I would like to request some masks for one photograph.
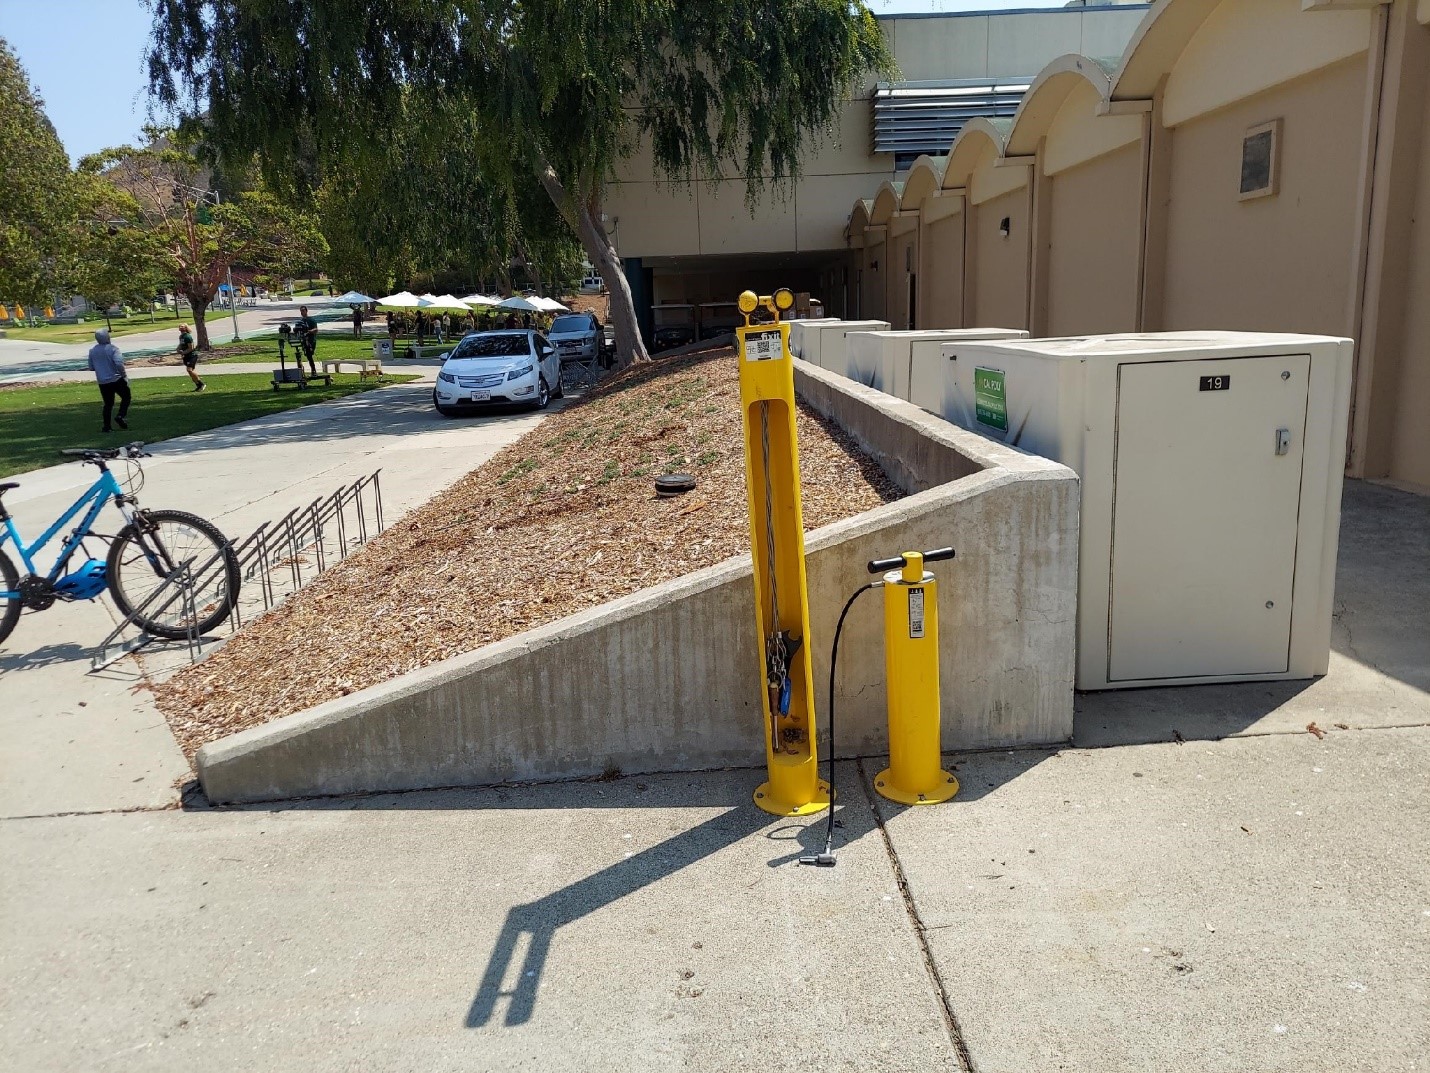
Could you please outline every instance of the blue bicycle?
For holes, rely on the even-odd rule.
[[[28,548],[3,502],[4,493],[20,485],[0,482],[0,639],[2,643],[13,630],[23,610],[44,611],[58,601],[93,600],[108,588],[119,611],[153,636],[174,640],[210,631],[228,618],[236,604],[240,585],[239,563],[228,541],[212,523],[181,510],[141,510],[136,497],[143,484],[143,444],[135,443],[118,448],[101,450],[77,449],[64,452],[100,469],[98,479]],[[42,575],[35,566],[34,555],[82,512],[78,525],[63,542],[54,565]],[[113,538],[93,531],[93,525],[106,504],[113,502],[127,523]],[[190,602],[176,586],[166,597],[155,593],[188,567],[194,598]],[[91,556],[83,544],[87,539],[110,540],[107,556],[102,561]],[[119,459],[126,465],[126,489],[110,470],[108,463]],[[22,576],[3,548],[11,541],[27,572]],[[71,570],[76,551],[84,551],[85,560]]]

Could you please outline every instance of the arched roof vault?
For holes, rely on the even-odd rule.
[[[925,199],[940,189],[947,161],[947,157],[933,157],[924,155],[917,158],[904,183],[904,189],[900,204],[901,211],[917,211]]]
[[[857,240],[861,241],[868,224],[873,202],[869,199],[856,199],[852,208],[846,232],[851,242]]]
[[[976,117],[965,125],[954,140],[948,155],[941,188],[947,190],[966,188],[970,175],[990,146],[996,155],[1002,155],[1007,143],[1007,137],[1012,125],[1012,119]]]
[[[885,180],[880,186],[874,198],[869,220],[869,226],[885,225],[899,209],[905,183]]]
[[[1157,0],[1134,32],[1112,78],[1108,100],[1146,100],[1152,97],[1162,79],[1171,69],[1189,42],[1223,0]]]
[[[1052,61],[1040,72],[1025,95],[1013,119],[1005,151],[1006,156],[1030,156],[1036,152],[1039,141],[1045,136],[1055,117],[1069,97],[1080,86],[1089,84],[1104,101],[1111,90],[1115,61],[1095,59],[1076,54],[1067,54]]]

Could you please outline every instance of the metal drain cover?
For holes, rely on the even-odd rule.
[[[676,497],[694,489],[696,482],[695,478],[688,474],[670,474],[656,478],[654,483],[656,492],[659,497]]]

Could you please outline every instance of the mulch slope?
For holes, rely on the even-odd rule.
[[[657,361],[628,371],[547,420],[263,617],[250,623],[212,657],[176,675],[157,689],[158,704],[188,754],[211,740],[310,707],[749,551],[737,368],[730,348],[718,352]],[[812,530],[897,498],[899,491],[841,430],[802,409],[797,418],[805,525]],[[680,498],[660,499],[653,492],[653,478],[677,470],[697,476],[697,488]],[[274,653],[301,654],[296,663]]]

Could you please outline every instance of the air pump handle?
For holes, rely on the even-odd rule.
[[[876,574],[903,568],[907,565],[906,559],[902,554],[894,557],[869,561],[867,568],[869,573]],[[945,547],[922,552],[923,561],[927,563],[953,559],[955,555],[955,549],[951,547]]]

